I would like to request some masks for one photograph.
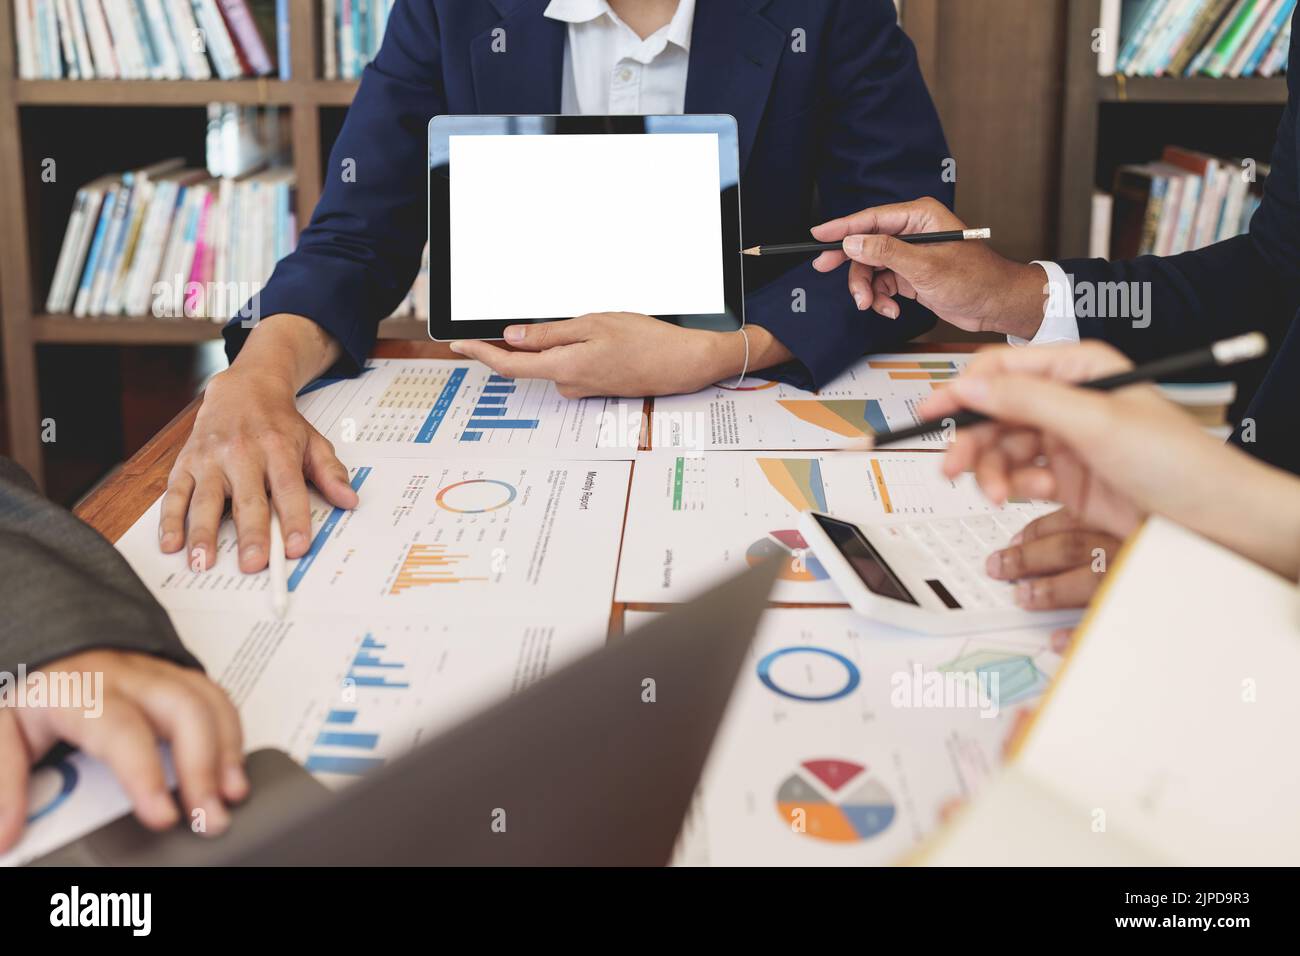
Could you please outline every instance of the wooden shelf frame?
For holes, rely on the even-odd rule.
[[[321,139],[321,112],[350,105],[358,82],[321,79],[319,2],[296,2],[290,5],[290,80],[263,78],[225,81],[87,80],[18,80],[12,14],[7,7],[0,15],[0,177],[0,250],[0,338],[10,454],[44,487],[39,388],[36,372],[36,348],[41,345],[74,344],[120,345],[191,345],[219,339],[221,325],[204,321],[113,317],[82,319],[42,314],[46,290],[38,287],[29,245],[30,233],[25,186],[38,171],[24,168],[21,117],[35,111],[55,122],[60,108],[204,107],[212,101],[283,108],[288,114],[297,199],[297,222],[306,225],[320,195],[325,157]],[[382,338],[426,339],[424,323],[407,319],[388,319],[380,326]]]

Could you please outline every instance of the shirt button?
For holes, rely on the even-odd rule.
[[[620,81],[626,83],[631,81],[633,75],[631,70],[625,67],[620,69],[617,75]]]

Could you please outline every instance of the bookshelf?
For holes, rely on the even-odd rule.
[[[23,134],[37,124],[54,122],[79,110],[110,111],[110,119],[120,116],[123,136],[137,138],[136,149],[147,163],[178,151],[149,118],[157,110],[202,116],[209,101],[282,108],[288,115],[297,192],[296,211],[299,226],[306,225],[319,197],[329,144],[322,141],[322,114],[327,114],[326,130],[338,126],[332,115],[350,105],[358,84],[354,81],[321,79],[320,4],[315,0],[293,0],[289,13],[291,81],[269,78],[234,80],[18,80],[12,11],[6,3],[0,14],[0,333],[9,453],[44,487],[38,348],[72,345],[120,347],[191,346],[220,339],[220,324],[198,320],[107,317],[80,319],[43,313],[48,277],[53,266],[49,229],[62,234],[68,208],[40,206],[40,156]],[[425,325],[418,320],[388,319],[380,327],[385,338],[418,339],[426,337]],[[121,148],[110,149],[97,173],[123,170]],[[94,166],[97,157],[79,157],[78,170]],[[150,134],[159,139],[155,150],[142,140]],[[67,184],[69,197],[79,183]]]
[[[1065,77],[1061,153],[1061,185],[1058,209],[1058,256],[1079,258],[1088,254],[1093,188],[1109,189],[1116,165],[1157,158],[1159,147],[1168,142],[1225,155],[1257,156],[1266,161],[1287,94],[1286,77],[1249,78],[1099,76],[1096,54],[1092,52],[1092,31],[1101,24],[1101,0],[1068,0]]]

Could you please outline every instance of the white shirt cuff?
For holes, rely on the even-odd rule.
[[[1074,313],[1073,292],[1069,278],[1057,263],[1044,261],[1035,261],[1031,264],[1040,266],[1045,271],[1048,297],[1043,320],[1037,332],[1031,340],[1008,335],[1009,344],[1016,346],[1056,343],[1077,343],[1080,339],[1078,324]]]

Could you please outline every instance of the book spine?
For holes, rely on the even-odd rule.
[[[1130,35],[1126,38],[1117,60],[1115,72],[1127,73],[1130,65],[1141,45],[1154,20],[1163,4],[1164,0],[1147,0],[1135,23]]]
[[[72,35],[70,10],[66,0],[55,0],[55,19],[59,41],[59,46],[65,66],[67,79],[80,79],[80,71]]]
[[[1211,58],[1204,68],[1208,75],[1218,78],[1222,76],[1226,63],[1239,42],[1242,34],[1246,29],[1257,4],[1256,0],[1245,0],[1242,9],[1215,49]]]
[[[1224,68],[1224,74],[1231,77],[1240,77],[1242,68],[1262,35],[1267,29],[1276,11],[1282,4],[1284,0],[1261,0],[1256,8],[1256,14],[1246,29],[1242,40]]]
[[[175,182],[165,181],[157,184],[152,197],[149,214],[142,230],[136,256],[123,299],[123,311],[129,315],[140,315],[147,306],[148,292],[156,275],[158,255],[162,233],[170,216],[176,186]]]
[[[133,194],[130,213],[124,229],[123,251],[111,277],[103,313],[108,316],[121,314],[128,279],[135,265],[135,258],[139,253],[139,242],[145,220],[151,205],[152,185],[147,179],[140,177]]]
[[[1291,21],[1287,20],[1270,50],[1259,67],[1259,75],[1265,77],[1271,77],[1277,72],[1284,60],[1285,54],[1289,47]]]
[[[1158,225],[1164,204],[1164,197],[1168,184],[1168,178],[1164,176],[1153,176],[1150,195],[1148,201],[1143,224],[1141,240],[1139,247],[1139,255],[1148,255],[1153,251]]]
[[[140,0],[126,0],[125,5],[128,10],[139,48],[141,52],[147,78],[158,79],[163,78],[161,57],[148,26],[147,19]]]
[[[35,79],[39,76],[35,46],[35,26],[32,0],[15,0],[14,16],[19,78],[25,80]]]
[[[289,0],[276,0],[276,35],[278,70],[279,78],[284,81],[292,79],[291,50],[291,44]]]
[[[1296,0],[1286,0],[1280,6],[1271,22],[1242,69],[1242,75],[1247,76],[1254,75],[1271,49],[1276,38],[1294,11],[1296,4]]]
[[[1214,30],[1225,13],[1232,0],[1212,0],[1198,16],[1182,46],[1170,62],[1167,69],[1168,75],[1182,75]]]
[[[1212,57],[1215,50],[1236,19],[1241,10],[1248,0],[1235,0],[1220,21],[1209,39],[1193,59],[1186,70],[1184,75],[1190,76],[1201,74]]]
[[[232,49],[233,45],[219,11],[214,0],[193,0],[193,8],[198,23],[206,38],[206,46],[219,78],[225,80],[237,78],[241,75],[240,67]]]
[[[356,61],[357,57],[356,40],[353,5],[354,0],[339,0],[340,6],[340,34],[341,74],[344,79],[355,79],[357,74]]]
[[[120,186],[114,184],[107,192],[99,215],[90,249],[75,300],[74,313],[77,317],[83,317],[88,314],[94,281],[102,256],[110,221],[113,217]]]
[[[1187,39],[1197,18],[1202,12],[1208,0],[1189,0],[1179,12],[1171,23],[1170,29],[1162,48],[1151,64],[1150,71],[1151,75],[1162,76]]]
[[[117,202],[114,208],[96,276],[92,287],[90,310],[93,316],[102,315],[109,292],[109,287],[121,257],[126,236],[126,228],[134,196],[133,173],[123,175],[123,184],[119,188]]]
[[[69,271],[74,268],[73,258],[78,242],[78,235],[88,202],[88,192],[81,188],[76,194],[70,215],[46,302],[46,312],[55,313],[62,311],[61,296]]]
[[[80,0],[67,0],[71,17],[73,38],[82,78],[89,79],[95,78],[96,73],[88,40],[87,29]]]
[[[1201,191],[1204,183],[1200,176],[1189,176],[1186,181],[1184,193],[1178,215],[1177,227],[1170,245],[1169,254],[1177,254],[1187,250],[1190,246],[1193,226],[1199,208]]]
[[[158,270],[158,293],[151,295],[151,307],[155,317],[174,317],[178,315],[183,289],[183,280],[177,275],[179,258],[192,199],[193,187],[182,185],[178,191],[174,209]]]
[[[263,76],[271,74],[274,70],[269,51],[257,28],[249,8],[244,0],[220,0],[222,11],[230,33],[245,57],[254,75]]]
[[[190,0],[167,0],[167,8],[172,18],[181,47],[181,55],[186,67],[187,76],[191,79],[206,80],[212,78],[212,71],[206,52],[206,42],[201,42],[201,36]]]
[[[1165,0],[1159,13],[1129,68],[1130,75],[1147,75],[1149,71],[1149,63],[1163,42],[1170,23],[1178,9],[1179,0]]]
[[[105,78],[117,78],[119,74],[116,56],[114,52],[103,10],[100,0],[79,0],[85,19],[96,75]]]
[[[197,221],[194,240],[194,257],[189,276],[189,282],[202,282],[203,278],[202,264],[207,248],[207,233],[212,202],[212,195],[209,190],[204,196],[202,206]]]
[[[338,43],[337,28],[338,18],[336,6],[336,0],[323,0],[322,7],[322,43],[324,58],[324,71],[326,79],[335,80],[339,78],[338,57]]]

